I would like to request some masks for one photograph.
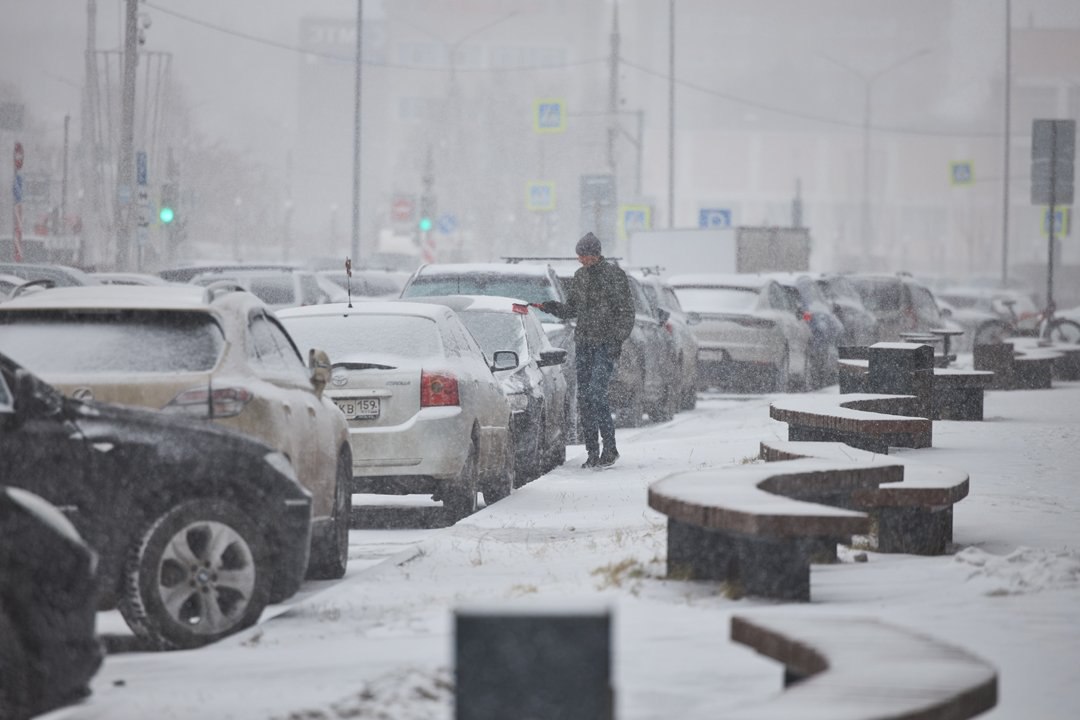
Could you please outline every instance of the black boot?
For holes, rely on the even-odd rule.
[[[605,446],[598,460],[597,466],[606,467],[613,465],[617,461],[620,456],[616,448],[613,446]]]
[[[600,463],[600,456],[594,451],[589,452],[586,460],[581,466],[583,468],[592,468],[597,467]]]

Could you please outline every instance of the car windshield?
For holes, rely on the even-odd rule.
[[[455,275],[418,275],[404,291],[401,297],[433,296],[466,294],[470,295],[501,296],[519,299],[532,303],[540,303],[550,300],[559,300],[556,292],[550,285],[546,276],[532,275],[516,275],[500,273],[463,273]],[[542,322],[562,322],[551,315],[538,310],[538,315]]]
[[[476,339],[488,359],[493,358],[494,351],[509,350],[517,353],[521,362],[525,361],[527,354],[525,331],[519,314],[500,312],[466,311],[458,314],[462,322]]]
[[[217,365],[225,346],[223,332],[214,318],[202,312],[137,311],[81,312],[20,312],[0,313],[0,347],[17,362],[37,373],[160,373],[209,371]]]
[[[756,289],[748,288],[722,287],[676,287],[675,292],[683,309],[688,312],[708,313],[747,312],[754,308],[758,300],[759,295]]]
[[[373,354],[411,357],[415,358],[443,356],[443,349],[436,323],[431,318],[396,314],[350,314],[352,315],[283,317],[280,320],[299,348],[322,348],[335,363],[351,357]]]
[[[901,305],[901,284],[899,280],[890,278],[885,279],[861,278],[852,281],[865,307],[872,312],[885,311],[897,311]]]

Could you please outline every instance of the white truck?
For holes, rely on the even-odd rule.
[[[735,228],[651,230],[634,232],[628,239],[624,264],[629,267],[655,267],[662,276],[692,273],[746,273],[780,271],[800,271],[809,269],[810,239],[808,229],[802,228],[740,226]]]

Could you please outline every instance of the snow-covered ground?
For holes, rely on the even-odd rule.
[[[470,604],[578,604],[612,609],[614,620],[614,685],[618,719],[677,718],[694,705],[733,706],[780,691],[782,668],[727,638],[732,613],[801,612],[811,619],[825,614],[869,616],[914,629],[962,647],[998,667],[1000,704],[985,717],[1050,720],[1080,717],[1080,383],[1056,383],[1053,390],[987,393],[985,422],[936,422],[933,448],[899,451],[904,457],[961,468],[971,474],[971,494],[955,508],[955,553],[937,558],[869,553],[869,563],[857,563],[844,551],[839,564],[812,567],[812,603],[799,605],[727,597],[722,584],[668,580],[664,578],[665,519],[645,505],[648,483],[677,470],[750,462],[763,438],[786,438],[786,426],[768,418],[768,397],[704,396],[697,409],[663,425],[618,432],[622,458],[616,466],[600,472],[580,469],[582,448],[573,448],[566,465],[452,527],[431,531],[352,531],[359,548],[372,532],[396,551],[392,559],[307,592],[272,619],[212,647],[186,652],[109,655],[85,703],[53,712],[51,719],[288,718],[452,718],[453,609]]]

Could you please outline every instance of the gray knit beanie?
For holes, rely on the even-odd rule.
[[[598,257],[602,255],[602,248],[601,241],[592,232],[588,232],[579,240],[576,246],[576,254],[579,256],[593,256]]]

